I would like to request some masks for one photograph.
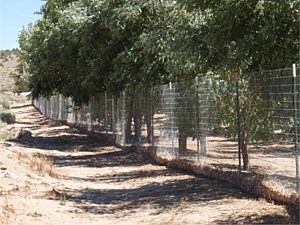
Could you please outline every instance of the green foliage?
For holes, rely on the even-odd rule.
[[[272,109],[271,101],[262,89],[262,84],[263,80],[255,75],[250,74],[254,76],[244,77],[240,81],[220,80],[220,78],[215,78],[213,87],[214,91],[213,97],[217,105],[216,108],[218,109],[215,116],[217,120],[215,124],[215,128],[222,131],[225,136],[237,138],[237,130],[238,124],[237,115],[239,109],[240,119],[240,124],[241,132],[248,141],[268,140],[273,133],[271,113],[271,107]],[[237,86],[238,84],[239,102],[239,108],[237,108]],[[258,81],[261,85],[256,85]]]
[[[248,168],[247,144],[251,140],[263,140],[267,138],[272,131],[272,124],[270,120],[270,105],[269,101],[263,94],[263,90],[258,90],[250,78],[240,79],[242,73],[286,67],[290,67],[293,62],[297,61],[299,48],[299,36],[298,32],[299,24],[299,0],[291,1],[287,0],[279,1],[249,0],[207,1],[191,1],[181,0],[180,3],[191,13],[201,12],[204,19],[201,30],[206,32],[200,32],[198,39],[205,50],[200,55],[205,59],[201,63],[205,71],[210,71],[215,74],[219,74],[224,81],[223,88],[218,84],[215,92],[222,121],[219,121],[219,126],[225,126],[227,135],[233,137],[237,135],[237,123],[236,100],[234,84],[239,80],[240,98],[240,115],[241,119],[240,129],[241,141],[244,163],[244,168]]]
[[[8,132],[4,131],[0,131],[0,141],[4,141],[8,140],[12,138],[12,135]]]
[[[299,0],[266,1],[260,0],[197,1],[195,0],[165,1],[147,0],[48,0],[41,11],[42,19],[36,23],[21,31],[19,39],[21,50],[20,56],[22,65],[26,64],[29,77],[20,81],[19,86],[28,86],[34,99],[40,96],[48,97],[56,93],[72,98],[78,106],[88,101],[90,97],[104,91],[117,92],[126,89],[134,92],[141,88],[174,81],[178,82],[196,77],[207,76],[208,73],[219,74],[220,78],[233,82],[239,79],[242,73],[267,69],[272,69],[288,66],[298,57],[298,18]],[[249,114],[241,115],[243,132],[251,138],[261,137],[257,123],[269,128],[268,113],[260,110],[261,106],[268,104],[260,94],[249,90],[251,80],[241,82],[241,107]],[[226,84],[217,86],[220,110],[227,118],[219,123],[228,126],[228,134],[237,134],[231,127],[235,127],[235,95],[230,95],[232,87]]]
[[[76,1],[72,3],[59,5],[60,1],[49,1],[45,7],[43,20],[23,31],[20,36],[20,44],[22,48],[22,60],[28,63],[30,75],[29,84],[34,98],[41,96],[46,97],[58,92],[66,96],[71,96],[78,105],[88,101],[89,97],[103,91],[120,91],[128,87],[148,85],[153,85],[166,79],[165,61],[158,49],[149,50],[148,46],[144,46],[145,38],[153,34],[158,25],[159,20],[167,14],[170,8],[161,3],[154,1],[128,1]]]
[[[250,72],[268,69],[281,68],[286,66],[290,67],[292,63],[296,61],[299,39],[298,31],[299,7],[299,0],[293,1],[286,0],[280,1],[244,0],[230,0],[228,1],[203,1],[201,4],[194,1],[187,3],[190,7],[192,3],[195,7],[199,7],[206,19],[206,25],[208,30],[207,35],[204,39],[209,49],[208,66],[214,71],[224,74],[232,73],[234,71]]]
[[[31,76],[29,81],[30,87],[33,91],[33,97],[50,95],[57,92],[70,96],[77,102],[87,101],[90,96],[105,90],[114,92],[135,86],[153,85],[170,81],[179,81],[188,76],[193,77],[206,73],[210,71],[227,76],[232,76],[236,73],[283,67],[292,63],[297,56],[298,30],[297,16],[299,1],[289,1],[285,0],[280,2],[256,0],[204,1],[149,1],[127,0],[122,1],[52,0],[48,0],[41,12],[43,16],[42,20],[22,31],[19,39],[22,52],[22,62],[27,62]]]

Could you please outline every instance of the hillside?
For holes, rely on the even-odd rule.
[[[1,81],[0,86],[0,92],[2,93],[8,91],[12,91],[14,83],[14,81],[10,76],[11,73],[14,72],[16,67],[18,63],[18,56],[14,54],[12,54],[7,57],[0,58],[0,77]]]
[[[0,114],[3,110],[4,111],[9,109],[11,105],[20,103],[23,104],[29,101],[25,98],[21,96],[15,96],[13,92],[14,84],[14,80],[11,76],[10,74],[14,72],[18,64],[18,58],[17,54],[13,50],[9,52],[8,50],[2,51],[1,49],[0,66]]]

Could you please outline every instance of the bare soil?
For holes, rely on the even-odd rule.
[[[156,165],[147,157],[131,148],[121,149],[113,146],[103,139],[89,136],[74,129],[48,119],[39,114],[32,106],[12,108],[18,123],[0,128],[17,135],[21,129],[28,129],[33,135],[19,137],[13,140],[0,142],[0,224],[93,224],[238,224],[288,224],[297,222],[292,209],[285,206],[267,202],[263,199],[255,199],[229,184],[181,173]],[[50,174],[30,168],[33,153],[38,153],[40,158],[45,156],[53,161],[53,167]]]

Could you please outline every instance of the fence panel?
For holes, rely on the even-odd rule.
[[[95,132],[103,135],[121,145],[134,144],[147,146],[151,145],[156,147],[157,154],[169,158],[185,158],[198,163],[208,163],[222,170],[236,170],[240,169],[241,164],[249,159],[249,169],[266,175],[274,185],[281,185],[284,190],[288,190],[293,194],[299,186],[299,173],[298,164],[300,124],[299,102],[300,94],[300,83],[299,68],[295,77],[292,69],[277,70],[243,75],[239,81],[224,80],[216,76],[186,80],[179,83],[171,83],[139,91],[133,90],[114,95],[106,93],[99,94],[90,99],[89,105],[85,105],[78,109],[74,105],[71,99],[60,96],[54,96],[48,99],[36,99],[33,103],[44,115],[56,119],[62,119],[77,124]]]
[[[248,121],[252,123],[253,129],[252,133],[254,133],[252,140],[249,140],[249,146],[250,168],[264,174],[272,185],[282,189],[283,191],[291,193],[295,192],[299,180],[295,177],[297,169],[295,162],[296,147],[299,141],[299,92],[300,88],[299,75],[294,79],[292,69],[281,69],[283,70],[267,71],[254,74],[248,79],[252,93],[259,93],[255,98],[251,95],[253,101],[251,111],[248,112]]]

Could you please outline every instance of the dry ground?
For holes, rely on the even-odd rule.
[[[265,224],[280,224],[295,223],[296,219],[287,207],[266,202],[262,199],[255,199],[228,184],[180,173],[152,164],[151,160],[129,148],[122,150],[108,144],[103,140],[99,140],[80,133],[75,129],[54,122],[43,117],[32,106],[13,108],[18,123],[0,128],[16,134],[23,128],[32,131],[32,137],[26,135],[14,140],[0,142],[0,224],[7,224],[110,224],[233,224],[248,224],[252,223]]]

